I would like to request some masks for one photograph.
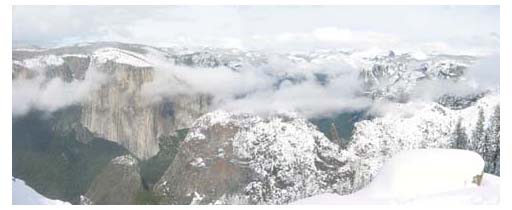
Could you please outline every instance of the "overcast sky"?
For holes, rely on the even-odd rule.
[[[210,6],[132,6],[128,7],[112,6],[15,6],[13,12],[13,41],[41,45],[69,44],[84,41],[117,41],[141,43],[160,46],[183,45],[206,45],[210,46],[257,49],[265,48],[292,49],[302,49],[336,47],[357,48],[415,48],[419,47],[449,50],[455,48],[493,50],[499,50],[499,6],[493,6],[349,6],[232,6],[228,7]]]

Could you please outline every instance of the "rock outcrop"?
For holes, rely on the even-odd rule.
[[[246,114],[233,114],[222,111],[215,111],[202,116],[193,124],[174,161],[156,185],[154,190],[163,197],[162,204],[183,204],[234,203],[263,204],[282,204],[301,198],[328,191],[342,191],[350,187],[350,154],[343,153],[310,123],[303,119],[287,114],[263,117]]]
[[[142,190],[142,182],[139,171],[139,163],[133,156],[127,155],[119,156],[113,159],[102,171],[95,179],[88,190],[85,196],[81,196],[81,204],[111,205],[116,204],[135,204],[135,199],[138,192]]]

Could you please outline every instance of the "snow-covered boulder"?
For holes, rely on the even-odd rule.
[[[343,196],[328,193],[311,197],[292,203],[296,204],[402,204],[406,203],[421,204],[495,204],[499,202],[499,177],[489,174],[482,173],[484,164],[483,159],[476,153],[464,150],[440,149],[424,149],[404,152],[397,155],[387,162],[372,182],[365,188],[352,194]],[[478,177],[482,175],[480,185],[476,184]]]

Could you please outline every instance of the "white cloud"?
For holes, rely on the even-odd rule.
[[[416,51],[416,57],[425,57],[425,53],[492,55],[499,51],[499,7],[495,6],[295,6],[288,7],[268,6],[189,6],[15,6],[13,12],[13,40],[39,44],[57,44],[82,41],[110,41],[133,42],[157,46],[184,45],[188,47],[203,46],[289,51],[298,50],[311,50],[321,48],[348,48],[361,49],[352,56],[387,53],[389,49],[397,52]],[[223,67],[211,69],[189,68],[160,64],[155,70],[155,80],[143,86],[144,94],[154,101],[167,97],[175,97],[181,94],[210,94],[216,97],[215,106],[228,109],[246,109],[260,111],[283,109],[300,111],[309,116],[342,109],[353,109],[367,106],[369,102],[358,96],[360,85],[355,72],[349,65],[338,63],[331,65],[302,64],[298,65],[284,62],[280,59],[271,57],[267,66],[235,72]],[[54,110],[60,107],[78,102],[90,91],[97,87],[92,84],[95,78],[82,81],[76,81],[68,84],[56,79],[46,83],[39,81],[13,81],[13,112],[22,113],[31,108]],[[481,84],[495,84],[499,77],[499,58],[481,64],[470,71],[474,78],[486,80]],[[420,83],[415,90],[420,97],[432,98],[421,93],[427,92],[437,96],[447,88],[455,90],[462,87],[445,84]],[[281,84],[281,88],[275,89],[277,75],[287,75],[304,75],[307,80],[297,84]],[[317,85],[311,72],[321,72],[329,74],[332,80],[327,86]]]
[[[181,96],[203,94],[213,96],[211,109],[223,109],[231,111],[252,112],[260,114],[273,113],[277,111],[292,111],[297,112],[307,117],[321,116],[344,111],[350,111],[370,108],[374,111],[385,111],[387,101],[373,101],[363,95],[363,82],[359,77],[360,70],[340,60],[318,63],[295,63],[278,56],[271,56],[265,65],[255,67],[246,65],[238,72],[226,67],[205,68],[178,66],[163,61],[159,64],[157,56],[151,59],[155,65],[153,81],[146,83],[142,86],[142,95],[149,104]],[[92,68],[88,70],[85,79],[81,81],[64,82],[58,78],[46,82],[40,77],[29,80],[13,80],[13,115],[17,116],[25,113],[32,109],[37,109],[51,112],[66,106],[82,102],[90,94],[108,81],[108,77]],[[470,68],[467,81],[454,82],[449,80],[426,80],[418,81],[410,93],[413,100],[432,101],[445,94],[465,95],[473,92],[479,88],[490,88],[499,86],[499,56],[496,55],[483,60],[478,64]],[[319,81],[318,74],[323,74],[327,80],[323,82]]]
[[[314,116],[347,110],[361,109],[370,105],[370,99],[359,95],[362,86],[358,76],[358,71],[347,64],[342,63],[324,64],[295,64],[276,58],[270,58],[269,64],[258,67],[247,66],[237,72],[225,67],[209,68],[197,68],[169,65],[160,65],[155,70],[155,80],[144,85],[142,89],[143,96],[147,97],[147,101],[156,102],[167,98],[180,97],[184,95],[207,94],[213,96],[212,109],[223,109],[233,111],[252,112],[262,114],[278,111],[294,111],[307,116]],[[322,86],[317,80],[314,73],[323,73],[329,76],[329,82]],[[282,80],[290,76],[294,78],[302,78],[302,81]]]
[[[188,94],[192,95],[199,94],[206,94],[215,96],[219,99],[229,98],[271,86],[272,79],[256,69],[236,72],[226,67],[208,68],[195,68],[171,65],[161,65],[155,68],[155,73],[154,80],[143,85],[142,92],[148,99],[157,101],[167,97],[175,97],[184,94]]]
[[[475,85],[479,88],[484,89],[490,89],[499,90],[500,86],[500,54],[492,54],[482,59],[478,60],[476,64],[468,68],[468,76],[471,80],[475,81]]]
[[[405,42],[405,40],[401,40],[396,36],[389,34],[380,33],[368,31],[363,31],[351,30],[346,28],[328,27],[323,27],[321,28],[317,28],[309,32],[294,33],[286,32],[273,37],[267,37],[266,40],[274,40],[278,43],[277,47],[283,49],[290,49],[290,46],[300,46],[308,48],[314,47],[325,48],[343,48],[364,49],[378,47],[388,49],[393,49],[404,46],[401,42]]]
[[[316,29],[313,31],[313,35],[318,39],[324,41],[338,41],[345,42],[354,40],[354,36],[352,32],[349,30],[345,29],[341,29],[330,27],[328,28],[322,28]]]
[[[59,78],[54,78],[46,82],[42,75],[32,79],[21,79],[13,80],[12,105],[12,110],[13,116],[17,116],[22,115],[33,109],[41,110],[45,111],[52,112],[69,105],[80,103],[94,91],[100,87],[107,79],[106,75],[97,71],[94,69],[89,69],[86,74],[84,80],[75,80],[71,82],[65,82]]]
[[[220,108],[232,111],[263,113],[272,113],[278,111],[292,111],[300,113],[305,116],[310,117],[329,114],[335,112],[358,110],[371,106],[371,102],[368,98],[356,95],[357,91],[361,87],[350,84],[358,82],[349,77],[340,77],[331,82],[334,85],[322,86],[310,80],[297,84],[292,84],[282,85],[280,89],[276,90],[268,89],[254,93],[244,98],[233,100],[219,105]],[[340,88],[340,84],[344,86]]]
[[[102,40],[132,42],[161,46],[180,44],[189,46],[196,45],[257,49],[303,49],[352,46],[359,47],[375,46],[391,49],[407,47],[416,47],[422,43],[447,43],[457,49],[473,47],[499,49],[499,7],[495,6],[286,6],[157,6],[15,6],[13,12],[13,40],[30,42],[36,44]]]

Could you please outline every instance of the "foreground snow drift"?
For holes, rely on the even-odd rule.
[[[13,178],[12,183],[12,204],[17,205],[69,205],[69,203],[63,201],[57,200],[52,200],[47,198],[40,194],[30,187],[26,185],[24,181],[19,179]]]
[[[484,163],[479,155],[471,151],[443,149],[424,149],[410,151],[398,154],[385,164],[373,181],[367,187],[353,194],[342,196],[335,194],[324,194],[297,201],[292,204],[390,204],[395,203],[456,204],[495,204],[499,202],[499,177],[489,174],[484,174],[479,187],[475,182],[478,176],[482,174]]]

